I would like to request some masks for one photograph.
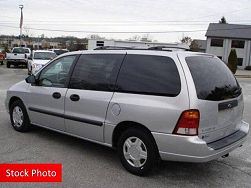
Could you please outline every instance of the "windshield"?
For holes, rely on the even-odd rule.
[[[29,50],[24,48],[14,48],[13,51],[13,53],[21,53],[19,54],[29,53]]]
[[[35,52],[34,55],[34,59],[35,59],[50,60],[56,57],[56,54],[51,52]]]
[[[187,57],[186,60],[187,63],[193,78],[197,93],[197,97],[204,100],[217,101],[224,100],[237,97],[241,94],[241,89],[237,81],[229,69],[224,62],[219,59],[214,57],[204,56],[193,56],[191,57]]]

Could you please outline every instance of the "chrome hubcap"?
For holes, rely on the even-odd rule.
[[[12,116],[14,124],[14,126],[18,127],[22,126],[23,122],[23,114],[22,110],[19,106],[15,106],[17,107],[14,107]]]
[[[123,148],[123,153],[125,158],[130,165],[134,167],[142,167],[145,163],[147,159],[147,150],[145,145],[143,142],[143,141],[136,137],[128,137],[124,143]]]

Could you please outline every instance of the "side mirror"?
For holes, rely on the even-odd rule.
[[[34,75],[31,75],[29,76],[24,80],[28,83],[35,84],[36,83],[36,79]]]

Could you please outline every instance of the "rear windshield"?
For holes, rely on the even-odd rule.
[[[217,101],[234,98],[241,94],[241,89],[237,81],[230,70],[228,68],[221,60],[215,57],[205,56],[193,56],[191,57],[187,57],[186,60],[187,63],[193,78],[197,93],[197,97],[200,99],[213,101]]]
[[[24,48],[14,48],[13,51],[13,53],[21,53],[19,54],[29,53],[29,50]]]

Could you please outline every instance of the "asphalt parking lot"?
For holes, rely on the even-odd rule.
[[[9,116],[5,110],[4,103],[7,88],[13,84],[23,79],[27,76],[27,69],[6,69],[5,66],[0,66],[0,163],[62,163],[63,167],[63,182],[50,184],[44,183],[35,184],[31,183],[12,183],[0,184],[0,187],[68,187],[108,187],[106,188],[125,187],[131,188],[150,187],[218,187],[251,187],[251,135],[249,135],[247,142],[240,148],[232,152],[228,158],[215,160],[211,162],[200,164],[169,162],[164,162],[160,163],[149,177],[138,177],[130,174],[124,170],[119,161],[115,151],[106,147],[95,144],[75,138],[50,131],[40,128],[35,129],[27,133],[20,133],[13,130],[10,124]],[[245,104],[244,119],[251,124],[251,79],[243,78],[238,80],[243,89]]]

